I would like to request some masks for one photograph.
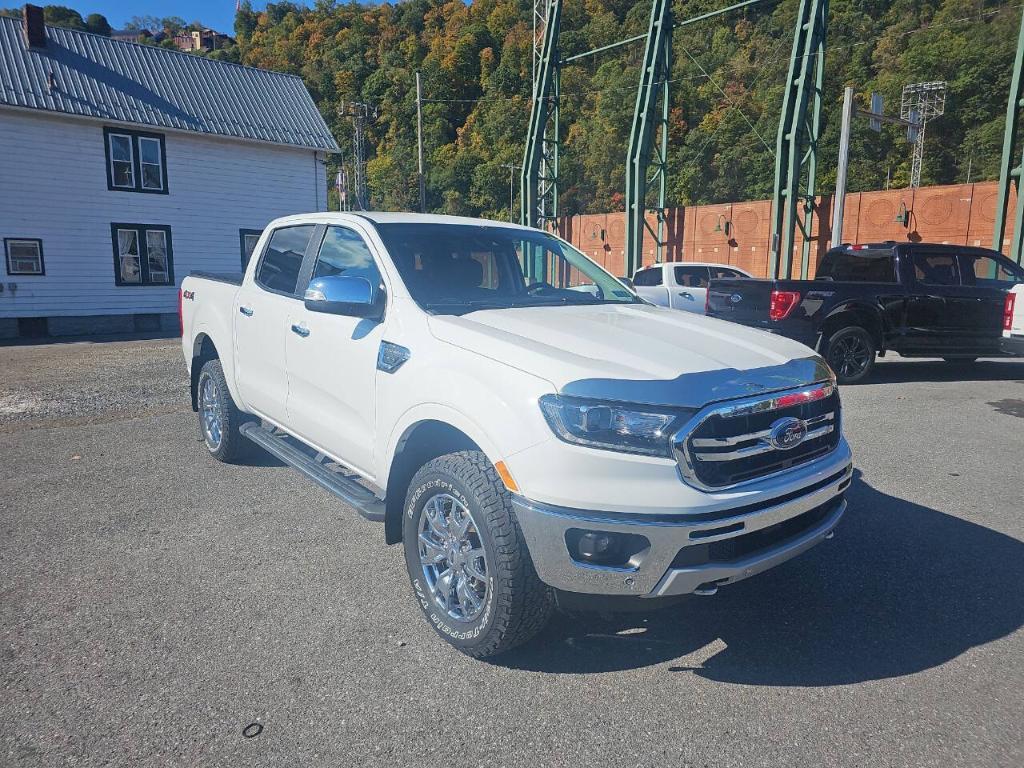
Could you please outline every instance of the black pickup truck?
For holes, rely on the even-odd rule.
[[[712,279],[707,292],[706,315],[788,336],[824,354],[841,383],[855,383],[869,377],[877,354],[892,351],[907,357],[940,357],[952,363],[968,363],[980,357],[1003,356],[1000,346],[1006,292],[1015,284],[1024,282],[1024,269],[1000,254],[987,249],[941,244],[889,242],[835,247],[826,254],[813,280]]]

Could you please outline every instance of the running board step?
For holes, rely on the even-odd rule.
[[[307,477],[354,508],[365,519],[376,522],[383,522],[385,518],[385,503],[357,481],[325,466],[322,455],[310,456],[291,442],[284,432],[275,432],[254,422],[242,424],[240,430],[241,434],[287,464],[303,473]]]

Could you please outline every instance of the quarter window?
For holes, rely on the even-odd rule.
[[[122,286],[133,285],[173,285],[173,260],[170,227],[162,225],[134,224],[115,223],[111,225],[115,264],[115,283]]]
[[[42,243],[41,239],[23,238],[5,238],[6,266],[8,275],[29,276],[45,275],[42,248]]]
[[[295,294],[303,258],[314,230],[314,225],[302,225],[290,227],[285,227],[275,230],[263,254],[256,277],[257,283],[268,290],[291,295]]]
[[[104,134],[107,164],[108,190],[154,193],[167,193],[165,148],[163,135],[118,129],[106,128]]]
[[[709,283],[709,273],[707,267],[685,266],[678,266],[674,268],[676,283],[681,286],[695,288],[706,288]]]
[[[239,229],[239,238],[241,254],[241,261],[242,271],[245,272],[257,245],[263,230],[249,229]]]
[[[894,256],[891,248],[878,249],[840,250],[828,252],[817,274],[818,279],[830,278],[834,281],[865,282],[875,282],[890,283],[895,282]]]

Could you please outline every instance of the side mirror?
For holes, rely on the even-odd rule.
[[[311,281],[304,295],[304,306],[308,311],[373,319],[379,319],[383,313],[381,291],[365,277],[338,275],[316,278]]]
[[[622,277],[618,278],[622,284],[623,283],[627,287],[631,289],[635,287],[632,280],[627,277]]]

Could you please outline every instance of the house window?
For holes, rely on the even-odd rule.
[[[239,232],[242,271],[245,272],[250,261],[263,230],[251,229],[240,229]]]
[[[163,194],[167,192],[167,182],[166,161],[163,135],[111,128],[104,128],[104,136],[107,164],[108,189],[112,190]]]
[[[173,285],[173,259],[170,227],[161,225],[113,223],[111,227],[114,257],[115,283],[120,286],[139,285]]]
[[[42,243],[41,239],[27,238],[4,238],[6,257],[6,266],[8,275],[29,276],[39,276],[45,274],[43,258]]]

